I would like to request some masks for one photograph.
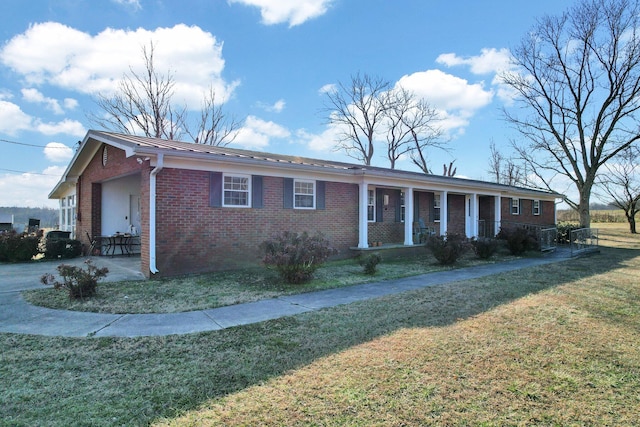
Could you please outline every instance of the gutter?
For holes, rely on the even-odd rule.
[[[150,264],[149,268],[151,273],[155,274],[159,272],[156,265],[156,175],[163,169],[164,163],[164,153],[158,153],[156,166],[150,173],[150,189],[149,212],[149,248]]]

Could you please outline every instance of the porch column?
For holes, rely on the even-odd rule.
[[[494,198],[495,207],[494,205],[494,218],[495,216],[494,225],[494,236],[498,234],[501,222],[501,197],[502,196],[498,195]]]
[[[413,196],[413,188],[403,188],[404,196],[405,207],[404,230],[404,245],[413,245],[413,225],[414,219]]]
[[[474,193],[466,196],[466,203],[465,212],[466,216],[465,223],[465,230],[467,237],[478,237],[478,195]]]
[[[368,248],[368,223],[367,219],[368,197],[368,183],[364,181],[359,184],[359,200],[358,219],[359,239],[358,244],[358,248]]]
[[[440,206],[441,204],[440,211],[440,235],[443,236],[447,233],[448,227],[448,222],[447,224],[448,216],[448,192],[445,190],[440,193]]]

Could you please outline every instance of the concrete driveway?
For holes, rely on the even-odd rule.
[[[44,286],[40,281],[41,276],[47,273],[57,275],[57,267],[61,264],[80,266],[84,266],[86,260],[91,259],[94,265],[100,268],[105,267],[109,268],[109,273],[102,281],[142,280],[144,277],[140,270],[140,256],[109,257],[105,256],[97,257],[83,257],[66,260],[59,260],[45,261],[30,263],[0,264],[0,294],[7,292],[12,292],[30,289],[38,289]]]

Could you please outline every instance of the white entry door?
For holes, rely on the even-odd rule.
[[[141,228],[140,202],[140,195],[130,195],[129,200],[130,198],[130,210],[129,215],[131,225],[135,228],[136,234],[140,234]]]

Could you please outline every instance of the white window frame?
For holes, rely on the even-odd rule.
[[[251,175],[235,174],[230,174],[224,173],[222,179],[222,207],[245,208],[251,208]],[[234,192],[241,193],[246,193],[246,204],[238,204],[226,203],[226,194]],[[237,178],[246,179],[246,189],[242,189],[226,188],[226,178]]]
[[[520,199],[518,198],[512,198],[511,205],[511,214],[514,215],[520,215]]]
[[[535,216],[539,216],[541,213],[541,208],[540,210],[541,202],[541,201],[537,199],[538,200],[533,200],[533,215]]]
[[[293,186],[293,205],[294,209],[312,210],[316,208],[316,182],[312,180],[302,180],[294,179]],[[298,206],[298,200],[297,196],[309,196],[312,195],[312,206]],[[307,192],[298,192],[297,188],[298,184],[311,184],[312,194],[310,194]]]
[[[441,214],[441,195],[439,194],[434,194],[434,215],[433,222],[440,222]],[[437,211],[437,216],[436,214]]]
[[[73,232],[75,230],[76,220],[76,194],[71,194],[60,199],[60,222],[59,226],[60,230],[65,231],[69,231]]]
[[[376,199],[375,190],[373,189],[368,189],[367,196],[367,221],[370,222],[375,222],[376,218]]]

